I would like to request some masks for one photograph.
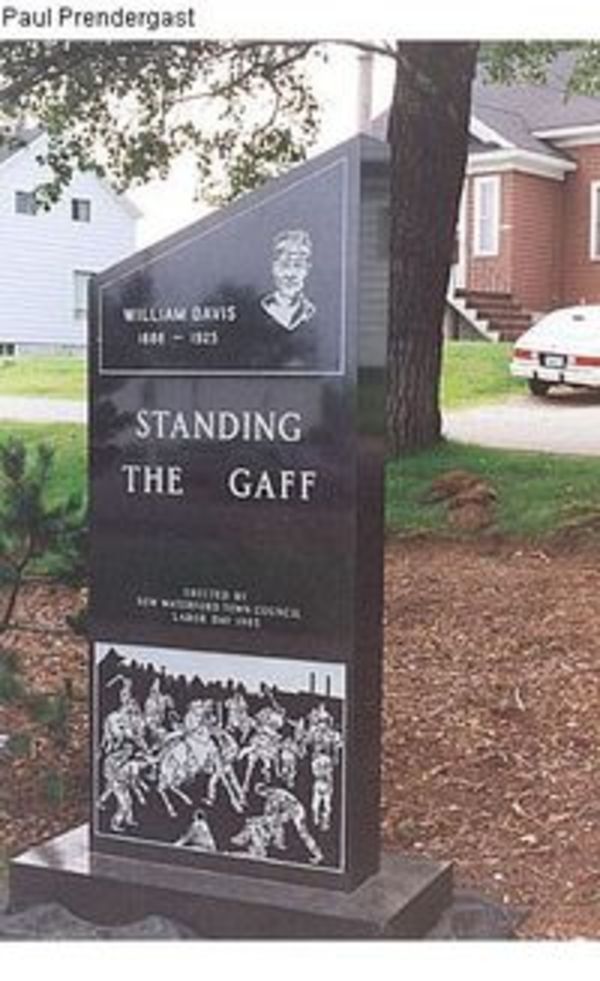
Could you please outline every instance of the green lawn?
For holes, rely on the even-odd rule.
[[[47,489],[47,504],[53,505],[65,502],[71,497],[80,500],[84,506],[87,499],[87,435],[85,426],[73,424],[37,424],[9,422],[3,421],[0,425],[0,443],[11,437],[24,440],[28,448],[44,442],[53,447],[55,452],[54,464]],[[60,574],[60,570],[64,568],[64,563],[58,555],[47,554],[41,558],[34,560],[28,571],[32,573]]]
[[[504,343],[493,344],[485,341],[449,341],[444,345],[443,368],[441,394],[442,405],[446,408],[456,408],[473,404],[497,401],[525,390],[523,382],[513,378],[509,373],[509,363],[512,345]]]
[[[523,383],[511,378],[508,369],[511,345],[484,342],[450,341],[445,344],[441,395],[443,407],[452,408],[501,399],[524,390]],[[21,359],[0,361],[0,395],[32,396],[80,400],[85,398],[86,374],[84,359],[73,357],[26,357]]]
[[[86,376],[85,359],[77,357],[32,357],[0,360],[0,395],[32,396],[62,399],[83,400],[86,394]]]
[[[435,477],[450,469],[464,469],[478,473],[491,482],[498,495],[497,515],[499,531],[509,535],[535,537],[546,535],[577,516],[600,508],[600,460],[496,450],[443,442],[435,451],[422,453],[387,465],[386,506],[387,527],[393,531],[447,531],[445,505],[422,505],[422,498]],[[446,345],[444,373],[444,402],[447,407],[504,397],[521,388],[508,374],[509,345],[495,345],[477,342],[451,342]],[[12,434],[34,443],[43,439],[55,446],[57,463],[50,488],[51,496],[67,495],[84,489],[86,476],[86,427],[66,424],[20,424],[4,422],[0,424],[0,440]],[[65,398],[83,397],[84,373],[82,361],[68,358],[32,359],[0,366],[0,393],[49,395]]]
[[[5,441],[11,436],[25,441],[29,447],[43,441],[55,448],[55,462],[48,490],[48,500],[52,502],[66,499],[71,495],[84,495],[86,488],[86,456],[87,436],[85,427],[75,424],[58,423],[54,424],[20,423],[4,421],[0,423],[0,441]]]
[[[386,523],[389,530],[410,533],[426,531],[448,532],[445,504],[424,505],[422,499],[435,477],[448,470],[462,469],[479,474],[491,483],[498,495],[497,526],[499,531],[509,536],[538,538],[549,534],[576,518],[600,509],[600,459],[502,451],[443,442],[438,449],[422,453],[388,464],[386,483]],[[0,441],[11,435],[24,439],[29,445],[44,440],[55,447],[56,464],[49,490],[51,500],[86,491],[86,427],[70,424],[21,424],[4,422],[0,424]]]
[[[447,532],[445,504],[425,505],[421,500],[435,478],[447,470],[463,469],[480,475],[492,484],[498,496],[497,509],[497,529],[506,535],[533,538],[544,537],[573,520],[600,510],[600,459],[486,449],[454,443],[443,443],[436,450],[425,452],[388,464],[386,488],[386,522],[389,530],[407,533],[427,531]]]

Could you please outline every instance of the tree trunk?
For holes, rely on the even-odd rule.
[[[9,628],[16,603],[17,597],[21,587],[25,570],[31,558],[31,543],[29,542],[25,555],[17,562],[12,566],[13,578],[9,591],[9,595],[0,624],[0,633]]]
[[[460,199],[466,163],[472,82],[478,47],[476,43],[416,42],[398,44],[396,79],[390,119],[389,138],[391,146],[391,234],[390,313],[388,365],[387,426],[391,453],[395,456],[435,444],[441,437],[439,394],[442,348],[442,323]]]
[[[0,624],[0,631],[7,630],[10,626],[13,613],[17,598],[22,582],[22,571],[19,569],[16,573],[10,588],[8,600]]]

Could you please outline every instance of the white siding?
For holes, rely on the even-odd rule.
[[[389,178],[385,172],[376,172],[364,175],[362,181],[361,216],[361,233],[359,309],[361,362],[364,366],[379,367],[385,363],[388,319],[389,241],[390,202],[389,197]]]
[[[113,193],[91,174],[78,174],[57,205],[48,212],[41,211],[33,215],[15,213],[15,191],[31,191],[48,176],[36,161],[36,155],[43,151],[43,138],[15,154],[0,166],[0,343],[59,345],[86,345],[86,323],[75,317],[74,274],[76,270],[97,272],[130,254],[134,250],[135,220]],[[72,221],[71,200],[74,196],[91,200],[91,219],[89,223]]]

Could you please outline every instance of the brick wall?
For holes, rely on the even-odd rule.
[[[549,310],[562,304],[563,222],[564,182],[513,171],[505,174],[506,226],[510,231],[511,243],[510,254],[512,293],[527,310],[534,312]]]
[[[474,177],[467,178],[466,286],[471,290],[511,292],[529,311],[545,311],[558,306],[582,302],[600,303],[600,260],[590,258],[590,185],[592,181],[600,181],[600,145],[569,148],[568,154],[577,164],[577,170],[567,174],[564,182],[513,171],[501,173],[501,203],[499,249],[497,256],[477,257],[473,254],[474,232]]]
[[[467,287],[472,290],[511,292],[526,309],[534,312],[549,310],[561,304],[563,288],[563,251],[564,231],[563,227],[564,183],[515,171],[507,171],[501,174],[501,202],[499,248],[498,255],[490,257],[477,257],[473,255],[474,230],[474,177],[469,177],[467,185],[467,214],[468,218],[467,249]]]
[[[600,302],[600,260],[593,261],[590,257],[590,182],[596,180],[600,180],[600,146],[582,146],[569,148],[567,152],[578,166],[576,171],[567,175],[565,186],[564,270],[563,275],[563,301],[567,304],[582,302]]]

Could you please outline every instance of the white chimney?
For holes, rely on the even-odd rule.
[[[369,133],[372,116],[373,92],[374,57],[373,52],[361,51],[358,56],[358,88],[357,111],[357,126],[358,132]]]

